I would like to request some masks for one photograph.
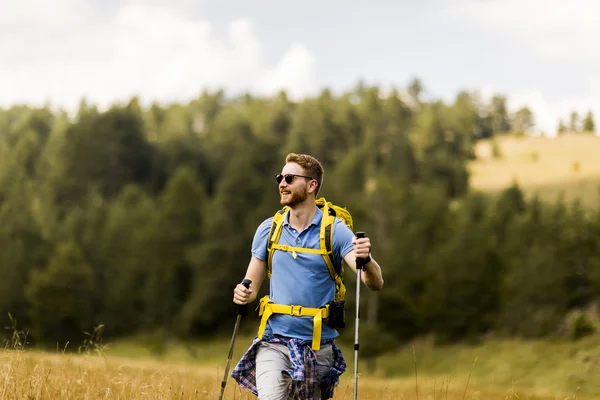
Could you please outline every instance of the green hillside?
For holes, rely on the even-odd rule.
[[[529,196],[537,192],[544,200],[553,201],[562,193],[567,201],[579,198],[585,205],[594,206],[599,205],[600,167],[600,137],[592,135],[568,135],[554,138],[534,137],[501,137],[496,140],[497,151],[494,155],[494,143],[489,140],[479,142],[476,148],[477,160],[470,164],[471,182],[473,188],[490,192],[501,190],[516,180]]]

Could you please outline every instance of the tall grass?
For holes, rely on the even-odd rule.
[[[83,343],[66,351],[68,343],[51,352],[28,348],[27,333],[17,329],[16,322],[11,318],[12,324],[4,349],[0,350],[0,400],[27,399],[215,399],[219,396],[229,344],[228,340],[218,340],[207,343],[180,343],[168,340],[160,345],[162,350],[156,354],[152,340],[136,338],[110,346],[104,344],[102,339],[103,325],[86,334]],[[451,346],[443,348],[436,347],[425,339],[400,349],[392,349],[378,360],[378,368],[384,375],[367,374],[364,358],[359,365],[358,395],[360,400],[407,399],[425,400],[508,399],[600,399],[600,388],[593,385],[600,373],[596,365],[596,352],[600,338],[588,337],[577,342],[555,343],[490,342],[479,346]],[[333,400],[353,399],[353,376],[352,363],[348,362],[348,371],[343,375]],[[233,380],[228,379],[224,399],[256,399],[253,395],[240,389]],[[234,364],[251,342],[252,337],[241,335],[237,340],[233,358]],[[498,369],[504,369],[511,363],[511,379],[497,381]],[[573,378],[583,385],[571,390]],[[345,354],[353,354],[350,350],[341,345]],[[538,381],[532,381],[534,375],[539,375]]]
[[[218,399],[223,370],[198,365],[165,363],[157,360],[133,360],[110,356],[106,357],[86,354],[49,353],[19,350],[2,350],[0,354],[0,400],[16,399],[128,399]],[[464,381],[455,381],[450,376],[430,379],[386,379],[360,376],[358,393],[361,400],[408,399],[537,399],[542,400],[557,399],[554,395],[540,391],[536,393],[528,393],[510,388],[499,390],[471,387]],[[350,370],[342,379],[336,391],[334,400],[353,399],[353,378]],[[253,395],[241,390],[232,379],[228,381],[224,399],[256,399]]]

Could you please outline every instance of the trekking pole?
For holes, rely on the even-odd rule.
[[[239,328],[241,317],[247,315],[247,304],[242,305],[238,305],[237,310],[237,317],[231,342],[226,367],[224,374],[223,380],[221,384],[221,390],[219,400],[222,400],[228,376],[229,369],[233,354],[234,346],[236,338]],[[241,284],[248,288],[249,288],[252,281],[248,279],[244,279]]]
[[[354,356],[354,388],[353,399],[357,400],[358,382],[358,361],[359,339],[359,328],[360,306],[360,290],[362,270],[364,267],[364,259],[360,258],[356,258],[357,279],[356,282],[356,305],[355,328]],[[356,238],[365,238],[365,233],[363,232],[356,232]]]

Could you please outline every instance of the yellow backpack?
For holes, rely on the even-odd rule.
[[[308,308],[301,305],[288,305],[274,304],[267,295],[261,298],[259,305],[261,319],[258,331],[258,337],[262,339],[268,320],[273,313],[312,317],[314,326],[313,331],[312,348],[319,351],[322,328],[322,322],[332,323],[336,326],[345,327],[343,306],[346,290],[343,279],[344,269],[344,261],[341,261],[339,271],[335,266],[335,260],[332,249],[333,235],[333,225],[336,215],[353,231],[353,223],[351,215],[346,209],[328,202],[323,198],[316,199],[316,205],[323,211],[323,215],[320,228],[320,249],[302,248],[278,244],[285,215],[290,208],[286,206],[278,211],[274,216],[270,229],[267,244],[268,257],[267,266],[267,272],[269,279],[271,275],[273,253],[278,250],[291,252],[293,257],[297,257],[297,252],[305,252],[322,255],[327,265],[330,275],[335,282],[335,301],[321,308]]]
[[[345,207],[335,205],[321,197],[316,200],[316,204],[323,212],[323,216],[320,228],[320,249],[301,248],[278,244],[282,229],[285,214],[289,209],[288,205],[284,207],[275,214],[270,228],[267,246],[268,257],[267,266],[268,277],[271,277],[271,268],[272,257],[275,250],[290,251],[295,259],[297,252],[305,252],[322,255],[327,265],[330,275],[336,284],[335,297],[335,301],[344,301],[346,290],[343,279],[344,269],[344,263],[342,259],[339,270],[336,268],[334,256],[332,248],[333,236],[333,225],[336,216],[340,219],[353,231],[353,223],[352,216]]]

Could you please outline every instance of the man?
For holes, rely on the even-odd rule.
[[[296,399],[307,400],[331,398],[340,376],[346,369],[344,357],[333,341],[339,334],[337,330],[327,324],[320,325],[320,343],[313,342],[316,327],[315,316],[303,316],[274,313],[268,319],[261,339],[259,334],[232,372],[232,377],[244,388],[257,395],[260,400],[271,400]],[[307,248],[320,249],[320,227],[324,212],[315,203],[323,181],[323,168],[318,160],[308,155],[291,153],[287,155],[284,167],[276,177],[279,187],[281,204],[290,208],[283,221],[279,244],[297,249]],[[335,294],[335,285],[322,254],[307,252],[274,251],[272,258],[269,301],[282,305],[298,305],[306,309],[318,309],[332,302]],[[333,240],[332,247],[336,262],[340,264],[343,259],[352,270],[356,272],[356,257],[366,259],[367,263],[362,275],[362,280],[369,289],[377,291],[383,288],[383,280],[380,265],[370,256],[371,244],[369,238],[357,239],[352,232],[337,216],[333,228]],[[256,231],[252,245],[252,255],[245,277],[253,282],[248,289],[239,283],[234,290],[233,302],[240,305],[254,301],[267,273],[267,241],[273,217],[269,217],[260,224]]]

